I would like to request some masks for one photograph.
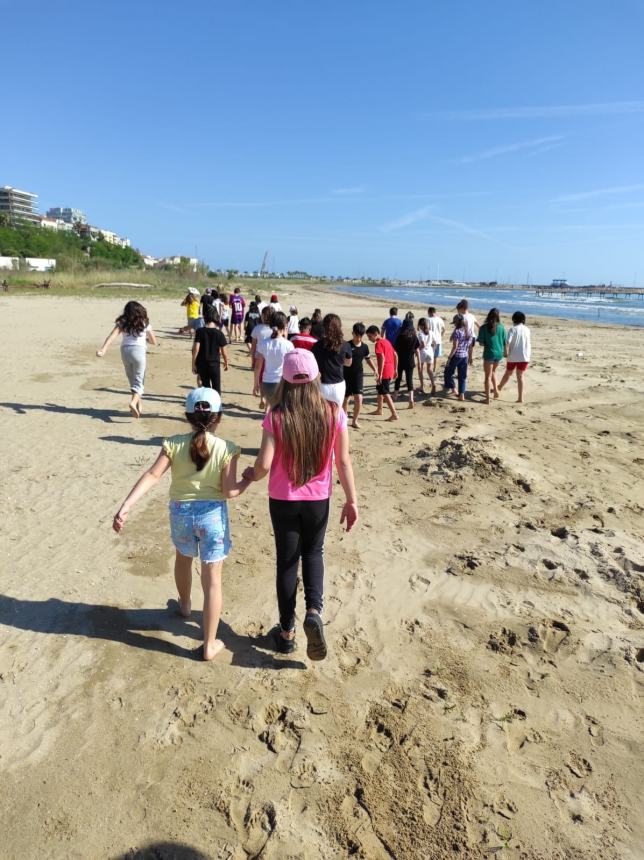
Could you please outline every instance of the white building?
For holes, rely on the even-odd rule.
[[[162,257],[158,260],[156,266],[160,268],[168,266],[175,267],[180,265],[184,261],[188,261],[190,267],[193,272],[197,272],[198,260],[197,258],[178,256]]]
[[[26,267],[28,271],[46,272],[54,270],[56,266],[56,259],[44,258],[25,258]],[[20,257],[12,257],[0,256],[0,270],[9,271],[19,271],[20,267]]]
[[[39,223],[41,227],[58,231],[64,231],[66,232],[73,231],[74,228],[72,224],[58,218],[54,218],[47,216],[41,216],[39,219]]]
[[[17,189],[10,186],[0,187],[0,213],[7,214],[11,224],[23,221],[29,221],[34,222],[38,221],[39,217],[36,210],[36,203],[38,195]]]
[[[24,258],[29,271],[44,272],[54,271],[56,265],[56,259],[38,258]]]
[[[47,217],[61,220],[71,225],[75,223],[79,223],[83,224],[87,223],[87,218],[85,214],[82,210],[70,207],[51,207],[47,212]]]

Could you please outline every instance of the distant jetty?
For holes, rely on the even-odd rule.
[[[644,298],[644,288],[628,288],[622,287],[601,285],[597,286],[582,286],[578,287],[570,286],[554,286],[534,286],[534,291],[537,296],[552,297],[556,296],[561,297],[591,298],[596,297],[612,299],[625,299],[633,297],[640,299]]]

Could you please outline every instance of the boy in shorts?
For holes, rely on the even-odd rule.
[[[377,326],[371,325],[366,331],[369,341],[374,344],[377,363],[376,380],[376,388],[378,396],[376,409],[371,415],[382,415],[383,400],[391,413],[389,421],[399,420],[390,392],[391,381],[397,377],[398,356],[390,342],[382,337]]]
[[[349,397],[353,397],[353,414],[351,426],[356,429],[360,429],[357,421],[362,405],[364,381],[363,362],[365,360],[376,376],[377,371],[370,356],[368,347],[363,341],[365,326],[362,322],[354,323],[352,331],[353,336],[349,344],[351,348],[352,364],[344,367],[344,376],[346,385],[343,409],[347,414]]]
[[[516,403],[524,403],[524,376],[531,358],[531,344],[530,329],[525,325],[526,317],[523,312],[517,311],[512,316],[513,326],[509,329],[506,346],[506,368],[503,376],[498,385],[499,392],[504,387],[514,373],[516,373],[518,394]]]

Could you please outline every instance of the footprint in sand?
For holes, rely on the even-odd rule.
[[[252,803],[252,785],[245,783],[229,798],[228,802],[224,801],[224,813],[230,826],[234,828],[238,836],[239,845],[247,858],[258,858],[262,856],[270,839],[277,827],[277,815],[274,805],[270,802],[258,804]]]
[[[289,770],[301,745],[302,732],[309,727],[309,713],[303,709],[290,708],[279,704],[272,704],[266,708],[263,717],[257,721],[263,726],[258,733],[259,740],[273,753],[277,756],[276,769],[281,770]]]
[[[369,659],[372,649],[367,640],[358,633],[348,633],[343,635],[338,643],[337,653],[338,657],[338,662],[342,671],[347,675],[355,675],[363,667],[369,664]]]

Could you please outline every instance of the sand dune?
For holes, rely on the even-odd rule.
[[[166,435],[182,431],[182,401],[191,383],[188,340],[174,334],[183,317],[177,303],[145,297],[161,345],[150,352],[143,420],[130,418],[118,348],[99,361],[93,354],[123,303],[115,299],[0,298],[4,365],[0,420],[5,455],[2,461],[2,587],[0,597],[0,740],[3,858],[337,858],[596,858],[635,860],[644,857],[642,692],[644,680],[644,423],[642,331],[532,320],[535,357],[528,374],[528,403],[517,407],[509,385],[502,400],[485,409],[478,394],[464,405],[435,398],[402,413],[397,427],[367,416],[351,438],[362,521],[352,534],[341,532],[337,498],[326,548],[328,660],[312,666],[302,644],[288,659],[272,653],[267,635],[276,620],[272,538],[264,483],[230,504],[234,549],[225,567],[222,636],[229,650],[212,665],[197,661],[199,611],[188,622],[175,614],[165,482],[136,509],[120,539],[109,528],[118,504]],[[243,463],[251,463],[262,434],[244,348],[234,346],[230,372],[222,374],[226,412],[220,433],[243,446]],[[385,306],[356,297],[315,295],[302,288],[280,299],[339,311],[346,323],[383,321]],[[478,367],[471,388],[480,393],[483,371]]]

